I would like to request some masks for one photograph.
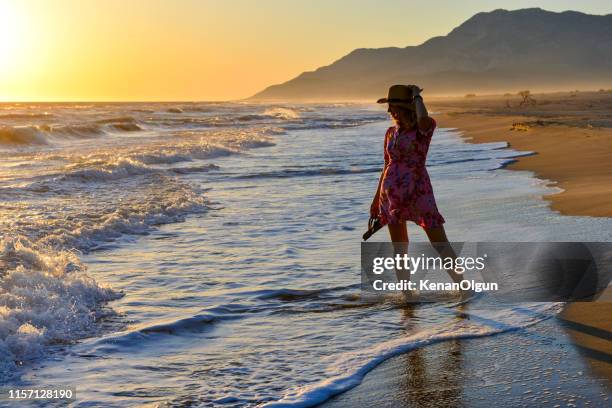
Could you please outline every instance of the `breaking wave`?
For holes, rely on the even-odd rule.
[[[43,145],[49,143],[43,132],[41,132],[36,126],[18,126],[14,127],[8,126],[0,126],[0,144],[15,145]]]
[[[126,191],[122,195],[112,194],[100,195],[84,191],[78,202],[65,197],[47,200],[40,205],[16,206],[13,214],[10,207],[5,206],[6,217],[2,230],[6,232],[0,243],[0,378],[10,377],[21,363],[40,357],[48,345],[71,342],[81,338],[101,334],[100,319],[114,314],[104,303],[122,296],[118,292],[97,283],[86,274],[86,269],[78,257],[78,252],[87,252],[112,245],[125,236],[147,234],[158,225],[181,221],[189,214],[206,211],[208,207],[202,192],[167,176],[152,173],[143,183],[125,187]],[[54,212],[40,216],[41,208],[54,207]],[[143,185],[152,186],[143,191]]]
[[[108,130],[126,132],[140,131],[144,129],[136,123],[128,122],[113,122],[105,125],[96,123],[88,124],[66,125],[51,125],[45,124],[39,125],[17,126],[0,126],[0,145],[48,145],[54,142],[60,142],[65,139],[84,138],[89,138],[98,137],[106,134]]]
[[[99,329],[99,320],[113,313],[103,306],[105,302],[119,298],[121,294],[97,283],[85,273],[85,268],[74,253],[67,251],[53,251],[40,246],[26,238],[4,237],[0,243],[0,378],[5,379],[14,374],[18,365],[43,355],[45,346],[72,342],[78,339],[96,334]]]
[[[264,111],[263,115],[282,119],[287,120],[291,120],[300,118],[299,112],[293,109],[281,107],[276,107],[274,108],[269,108]]]

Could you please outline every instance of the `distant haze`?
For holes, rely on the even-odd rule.
[[[473,93],[513,92],[520,89],[529,89],[537,91],[612,88],[612,14],[602,16],[570,11],[559,13],[534,8],[513,11],[501,10],[476,14],[445,36],[435,37],[418,46],[398,48],[357,49],[331,64],[310,72],[306,72],[285,83],[271,86],[253,96],[254,99],[311,100],[373,99],[384,96],[388,87],[394,83],[417,84],[423,87],[429,95],[447,95]]]

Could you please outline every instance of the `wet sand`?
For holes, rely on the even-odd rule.
[[[526,329],[501,335],[474,339],[449,341],[418,349],[386,361],[369,373],[360,385],[327,401],[322,407],[350,407],[365,406],[388,407],[447,407],[451,406],[490,407],[493,401],[500,407],[538,406],[565,407],[609,405],[609,379],[595,370],[583,359],[585,351],[577,347],[562,327],[564,323],[561,319],[553,318]]]

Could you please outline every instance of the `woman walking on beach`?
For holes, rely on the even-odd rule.
[[[396,253],[407,253],[409,240],[406,222],[411,221],[421,226],[431,242],[441,255],[456,258],[454,251],[450,247],[443,224],[445,220],[438,210],[429,176],[425,164],[430,142],[436,126],[435,120],[429,116],[421,95],[421,89],[415,85],[394,85],[389,88],[388,97],[379,99],[377,103],[388,103],[388,110],[395,124],[386,130],[384,146],[384,166],[370,210],[370,217],[379,219],[382,225],[387,225]],[[462,275],[449,269],[450,277],[456,282],[462,282]],[[409,280],[411,276],[407,275],[400,278]]]

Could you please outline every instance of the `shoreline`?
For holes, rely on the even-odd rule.
[[[580,98],[554,95],[536,95],[544,106],[519,108],[515,106],[519,101],[501,97],[478,100],[456,100],[452,102],[435,101],[430,103],[439,127],[458,129],[462,134],[462,138],[469,143],[507,142],[509,147],[519,151],[532,151],[533,155],[517,157],[515,162],[508,164],[506,168],[512,170],[534,171],[536,177],[548,180],[550,185],[560,188],[564,191],[543,196],[552,210],[564,215],[603,217],[612,217],[612,166],[608,161],[612,154],[612,114],[606,110],[612,107],[612,94],[591,93]]]
[[[610,344],[612,337],[612,291],[609,287],[596,302],[567,303],[555,318],[542,322],[527,330],[499,334],[484,338],[451,341],[419,348],[387,360],[367,374],[359,385],[322,403],[324,407],[368,405],[393,406],[443,406],[465,404],[472,406],[486,406],[487,395],[493,389],[502,405],[561,404],[571,406],[588,403],[606,404],[612,384],[612,358]],[[562,215],[598,217],[612,217],[612,170],[606,159],[612,156],[612,125],[597,127],[588,125],[588,120],[603,119],[595,113],[588,119],[572,117],[590,113],[578,109],[574,112],[504,112],[498,97],[476,101],[430,102],[430,108],[440,128],[454,128],[461,132],[462,139],[468,143],[507,142],[513,150],[534,152],[532,155],[518,157],[504,168],[511,170],[529,171],[537,178],[545,180],[563,191],[542,196],[552,210]],[[559,108],[566,96],[561,94],[549,105]],[[592,94],[579,103],[588,105]]]
[[[609,106],[611,97],[597,93],[582,95],[582,102],[574,96],[562,94],[539,95],[538,99],[552,98],[549,105],[555,105],[554,109],[541,108],[537,110],[530,108],[505,112],[501,104],[506,98],[485,98],[480,101],[456,100],[453,104],[434,102],[430,104],[439,113],[434,115],[440,127],[454,128],[461,132],[461,137],[469,143],[506,142],[510,148],[520,151],[531,151],[532,155],[518,157],[504,169],[534,172],[535,177],[546,180],[550,186],[558,187],[564,191],[541,196],[549,203],[551,210],[569,216],[612,217],[612,166],[608,161],[612,154],[612,122],[610,117],[598,111],[588,112],[591,108]],[[611,338],[612,322],[608,317],[612,311],[612,289],[608,288],[596,302],[568,303],[558,317],[560,324],[591,369],[608,380],[612,379],[612,368],[609,342]],[[590,122],[602,124],[596,128]]]
[[[498,117],[491,117],[475,113],[463,113],[459,115],[451,113],[437,114],[440,127],[455,128],[462,133],[462,138],[469,143],[507,142],[509,147],[519,151],[529,151],[535,154],[518,157],[504,168],[512,170],[532,171],[537,178],[549,181],[549,185],[561,188],[563,191],[542,196],[544,200],[548,201],[551,209],[565,215],[601,217],[612,217],[612,173],[607,159],[612,156],[612,129],[581,129],[564,126],[552,126],[548,128],[531,128],[527,131],[511,130],[512,125],[528,122],[528,118],[520,116]]]
[[[497,403],[502,406],[602,406],[608,403],[611,382],[584,362],[583,350],[574,347],[558,318],[553,318],[524,329],[484,337],[450,340],[415,349],[384,361],[367,374],[359,385],[333,397],[319,405],[326,408],[351,406],[412,407],[435,407],[458,406],[483,407],[489,406],[490,395],[495,393]]]

